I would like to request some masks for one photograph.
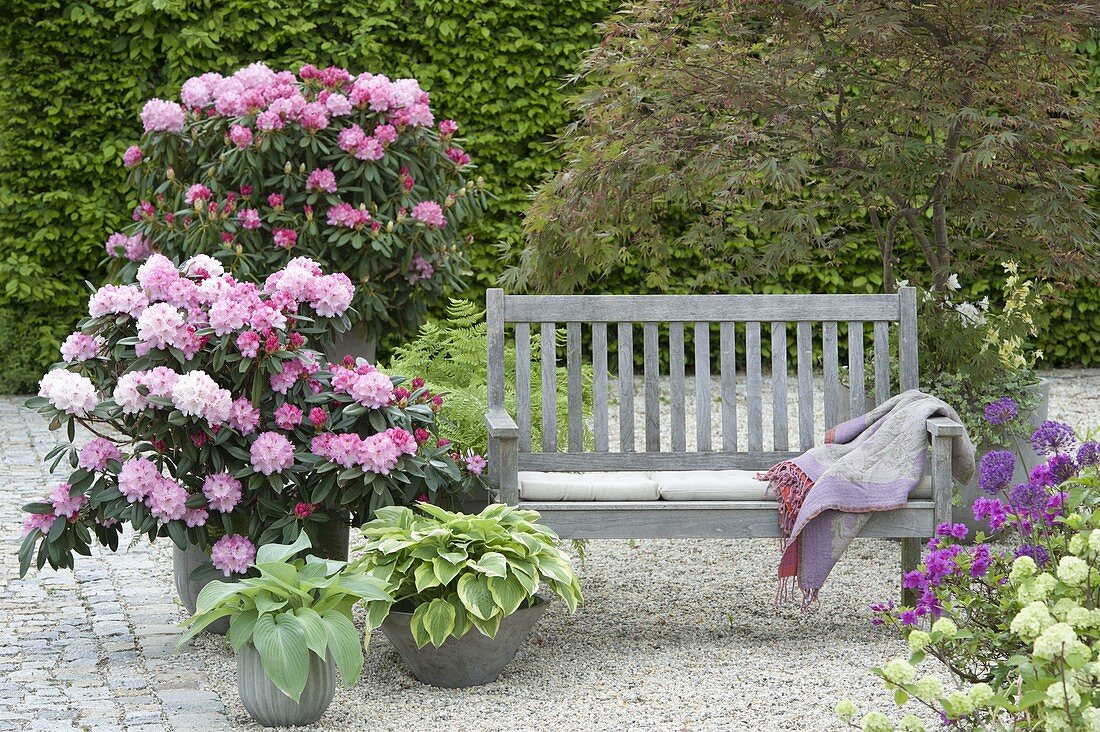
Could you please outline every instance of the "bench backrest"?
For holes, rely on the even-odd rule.
[[[797,350],[795,386],[798,406],[798,446],[804,451],[815,444],[814,391],[814,342],[822,345],[824,427],[835,425],[841,414],[838,339],[847,332],[850,412],[858,415],[866,404],[878,404],[892,396],[892,373],[900,376],[900,391],[918,387],[916,290],[907,286],[894,295],[506,295],[499,289],[487,290],[488,401],[491,408],[504,406],[506,378],[515,378],[520,470],[625,470],[762,469],[794,454],[788,436],[787,332],[793,328]],[[554,404],[559,361],[556,330],[565,325],[564,357],[568,398],[566,451],[559,451],[556,409],[541,410],[541,445],[531,445],[531,334],[536,323],[542,344],[540,364],[542,404]],[[641,451],[635,441],[634,334],[641,325],[644,392],[644,441]],[[762,333],[770,337],[771,363],[768,372],[772,393],[772,450],[764,450]],[[617,351],[619,429],[616,446],[609,432],[608,346]],[[689,369],[694,372],[694,450],[689,451],[686,386]],[[670,425],[662,425],[661,352],[667,352]],[[712,360],[718,364],[718,394],[721,399],[720,433],[712,427]],[[737,394],[746,400],[747,441],[738,443]],[[515,343],[515,374],[505,374],[505,345],[510,331]],[[591,373],[592,423],[583,423],[584,386]],[[865,394],[865,353],[871,352],[870,394]],[[694,338],[694,354],[685,353],[685,330]],[[584,330],[591,332],[591,353],[582,352]],[[716,360],[711,357],[715,331],[719,350]],[[663,434],[672,450],[662,452]]]

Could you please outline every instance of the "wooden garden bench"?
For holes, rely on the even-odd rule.
[[[912,287],[891,295],[827,295],[541,296],[507,295],[500,289],[487,290],[488,415],[490,474],[503,503],[536,510],[561,536],[575,538],[780,537],[776,503],[745,482],[757,473],[813,447],[815,435],[837,423],[841,393],[838,336],[847,330],[851,414],[860,414],[865,403],[879,404],[891,395],[892,380],[899,378],[901,391],[918,387],[916,292]],[[951,520],[951,439],[962,434],[962,425],[940,417],[927,422],[931,453],[929,475],[902,509],[875,513],[862,530],[861,536],[901,539],[903,572],[919,563],[922,540],[933,535],[936,524]],[[541,445],[532,445],[531,330],[536,323],[543,344],[555,344],[555,331],[564,324],[568,404],[565,450],[559,446],[556,410],[541,412]],[[798,451],[792,450],[788,436],[787,324],[795,330]],[[644,441],[638,446],[634,432],[634,333],[641,327],[644,386]],[[764,450],[762,332],[771,334],[772,449]],[[542,349],[539,367],[543,403],[555,404],[559,347]],[[617,348],[618,445],[610,444],[608,354],[611,343]],[[814,340],[820,344],[825,426],[814,425]],[[690,371],[695,384],[694,449],[688,450],[689,425],[685,387]],[[666,353],[670,422],[662,424],[660,357]],[[747,444],[738,440],[738,392],[747,400]],[[710,422],[715,386],[721,398],[720,437]],[[505,374],[505,348],[508,337],[515,343],[515,374]],[[505,380],[515,379],[515,416],[505,406]],[[722,495],[722,483],[732,487],[722,500],[698,500],[710,490]],[[585,385],[590,382],[591,421],[584,421]],[[865,392],[865,352],[872,354],[868,388]],[[693,334],[694,358],[685,349],[685,332]],[[712,336],[717,331],[719,352],[712,360]],[[655,496],[644,475],[659,483]],[[590,335],[591,349],[582,348],[585,331]],[[711,375],[713,362],[718,364],[717,385]],[[708,490],[690,491],[694,482]]]

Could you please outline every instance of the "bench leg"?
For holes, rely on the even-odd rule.
[[[904,574],[917,569],[921,560],[922,539],[917,538],[902,538],[901,543],[901,574],[904,582]],[[905,589],[903,584],[901,595],[901,603],[911,607],[916,605],[918,597],[916,590],[910,589]]]

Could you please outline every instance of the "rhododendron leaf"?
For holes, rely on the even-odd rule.
[[[260,615],[255,625],[252,642],[260,656],[263,668],[271,680],[280,690],[294,701],[298,701],[307,681],[309,670],[309,654],[303,630],[296,617],[290,614]]]

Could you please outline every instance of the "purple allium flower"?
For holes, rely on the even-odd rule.
[[[1052,480],[1052,485],[1059,485],[1072,478],[1076,475],[1078,468],[1077,464],[1073,457],[1068,454],[1057,453],[1048,460],[1047,464]]]
[[[1017,417],[1018,413],[1018,407],[1016,402],[1010,397],[1003,397],[991,403],[986,406],[984,412],[985,421],[994,426],[1006,423]]]
[[[1077,454],[1077,461],[1080,466],[1095,466],[1100,464],[1100,443],[1094,441],[1090,441],[1082,444]]]
[[[1034,450],[1040,454],[1048,455],[1068,450],[1076,444],[1076,436],[1072,427],[1063,423],[1052,420],[1046,420],[1033,433],[1030,440]]]
[[[1012,480],[1015,468],[1015,457],[1009,450],[994,450],[985,454],[982,458],[979,465],[979,484],[983,491],[992,495],[1006,487]]]
[[[1014,486],[1010,492],[1009,497],[1012,506],[1020,510],[1039,510],[1045,506],[1049,496],[1044,486],[1029,481]]]
[[[1014,552],[1014,557],[1027,556],[1031,557],[1038,566],[1044,566],[1049,559],[1049,555],[1047,551],[1044,547],[1039,545],[1023,544]]]

